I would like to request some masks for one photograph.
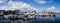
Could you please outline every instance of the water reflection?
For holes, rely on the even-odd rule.
[[[24,20],[21,19],[13,21],[11,20],[0,20],[0,23],[55,23],[55,17],[41,17],[37,16],[36,19]]]
[[[37,17],[36,21],[37,20],[41,22],[38,23],[55,23],[55,17]]]

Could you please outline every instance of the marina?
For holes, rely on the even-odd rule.
[[[0,18],[3,19],[9,19],[9,18],[13,20],[16,19],[26,19],[24,20],[29,19],[35,19],[37,17],[35,16],[46,17],[55,17],[55,13],[53,12],[42,12],[38,13],[35,11],[27,12],[23,11],[25,12],[18,10],[13,10],[15,11],[10,10],[6,11],[4,10],[0,10]]]
[[[60,23],[60,0],[0,0],[0,23]]]
[[[0,23],[51,23],[55,23],[55,19],[56,15],[55,16],[54,12],[47,12],[49,13],[45,12],[39,12],[39,13],[35,11],[27,12],[19,10],[13,10],[15,11],[10,10],[6,11],[5,10],[1,10],[0,15]],[[39,22],[39,21],[40,21],[41,22]]]

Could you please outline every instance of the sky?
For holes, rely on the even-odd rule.
[[[1,9],[4,8],[4,9],[9,8],[11,9],[14,8],[16,9],[18,6],[18,10],[20,8],[28,8],[28,10],[31,9],[35,10],[40,9],[48,9],[52,7],[56,8],[54,9],[60,11],[60,0],[0,0],[0,5]],[[9,7],[8,8],[8,6],[9,6]]]

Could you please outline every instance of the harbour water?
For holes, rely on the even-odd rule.
[[[24,20],[21,19],[13,21],[11,20],[0,20],[0,23],[60,23],[60,15],[59,14],[54,17],[42,17],[36,16],[36,19]]]

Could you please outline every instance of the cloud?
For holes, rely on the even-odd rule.
[[[0,0],[0,4],[3,3],[4,3],[9,0]]]
[[[9,1],[8,4],[8,6],[1,7],[0,11],[1,10],[36,10],[36,8],[35,8],[29,4],[26,3],[21,1],[22,2],[17,2]]]
[[[8,10],[8,6],[2,6],[1,5],[0,10]]]
[[[3,3],[5,1],[1,0],[0,1],[0,3]]]
[[[48,2],[45,1],[40,1],[37,3],[44,4]]]
[[[29,4],[26,3],[22,1],[18,2],[9,1],[8,4],[8,6],[2,6],[0,9],[1,10],[27,10],[34,11],[32,10],[38,11],[42,11],[42,9],[38,9],[34,7]],[[55,8],[53,5],[51,8],[47,8],[48,12],[50,10],[54,10]],[[43,4],[46,4],[42,1],[39,2]],[[42,3],[42,2],[43,2],[44,3]]]
[[[9,0],[0,0],[0,6],[7,6],[7,4]]]
[[[54,11],[56,9],[53,5],[52,7],[45,9],[48,11]]]
[[[35,1],[40,4],[44,4],[48,2],[45,1]]]
[[[36,3],[41,4],[52,3],[54,1],[52,0],[34,0]]]

